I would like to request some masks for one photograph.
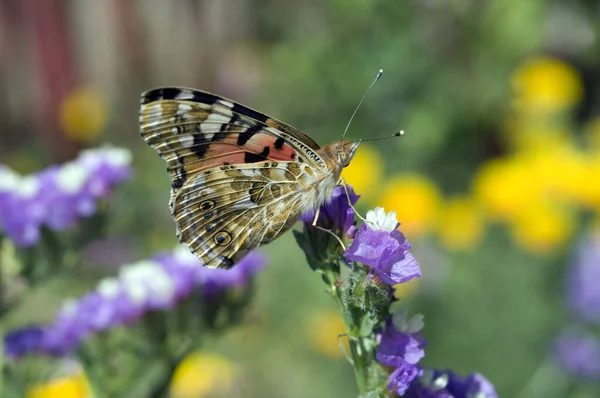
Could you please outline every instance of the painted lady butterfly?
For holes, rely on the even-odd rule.
[[[311,138],[295,128],[235,102],[206,92],[191,89],[170,87],[153,89],[142,94],[139,118],[142,137],[166,162],[171,181],[170,209],[177,226],[177,235],[201,260],[205,266],[213,268],[230,268],[250,250],[272,241],[291,228],[302,213],[317,208],[329,200],[339,180],[342,169],[350,163],[359,143],[342,141],[321,147]]]

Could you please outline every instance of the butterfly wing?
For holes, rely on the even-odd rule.
[[[140,121],[141,134],[145,141],[155,149],[166,162],[171,179],[171,186],[175,191],[181,187],[190,174],[221,165],[251,163],[266,160],[294,161],[311,164],[318,167],[325,164],[317,152],[319,145],[305,134],[290,126],[230,100],[201,91],[181,88],[160,88],[144,92],[141,98]]]
[[[145,141],[155,149],[166,162],[171,181],[170,209],[177,225],[178,237],[209,267],[229,268],[247,251],[272,240],[291,227],[306,204],[308,198],[303,194],[311,190],[310,178],[322,170],[326,170],[325,162],[317,152],[319,145],[299,130],[235,102],[201,91],[178,88],[161,88],[142,93],[140,115],[140,130]]]

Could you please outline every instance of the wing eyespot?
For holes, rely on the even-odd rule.
[[[214,240],[217,245],[224,246],[228,245],[231,242],[232,238],[231,234],[225,231],[220,231],[215,235]]]
[[[215,207],[215,202],[211,200],[208,200],[201,202],[199,206],[200,210],[205,211],[211,210],[211,209]],[[211,214],[208,218],[212,217],[212,212]]]

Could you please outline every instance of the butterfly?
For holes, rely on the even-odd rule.
[[[185,88],[168,87],[149,90],[142,94],[139,119],[142,138],[166,161],[171,184],[169,207],[176,224],[177,236],[208,268],[230,268],[250,250],[274,240],[290,229],[303,212],[315,210],[330,200],[343,168],[349,165],[360,143],[341,141],[321,147],[310,137],[296,128],[228,99],[202,91]]]

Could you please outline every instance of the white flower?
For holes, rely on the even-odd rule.
[[[187,246],[181,244],[177,245],[174,251],[174,255],[176,259],[185,265],[189,264],[193,266],[200,266],[201,264],[199,260],[190,250]]]
[[[59,170],[56,181],[57,185],[64,193],[71,194],[75,194],[82,190],[83,187],[87,181],[89,176],[89,171],[81,167],[74,162],[70,162],[63,165]]]
[[[132,153],[127,149],[105,145],[105,146],[97,148],[85,150],[80,153],[77,162],[83,166],[88,168],[95,169],[99,165],[105,162],[112,166],[121,167],[130,165],[133,157]]]
[[[4,166],[0,166],[0,191],[15,191],[21,181],[21,176],[9,168]]]
[[[38,194],[40,187],[39,181],[33,176],[26,176],[21,179],[21,181],[17,189],[17,193],[21,198],[28,199],[35,197]]]
[[[175,288],[174,283],[169,276],[159,264],[153,261],[146,260],[127,266],[122,266],[119,279],[124,289],[132,300],[137,303],[141,303],[146,302],[151,297],[153,301],[166,302],[171,301],[175,293]]]
[[[398,223],[395,212],[391,211],[386,214],[382,207],[377,207],[373,210],[369,210],[366,215],[366,220],[369,225],[372,229],[379,230],[383,230],[387,232],[392,232],[398,227]]]

